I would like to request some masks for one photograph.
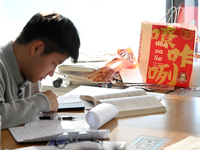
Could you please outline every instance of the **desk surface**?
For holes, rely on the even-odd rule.
[[[167,109],[167,113],[149,115],[114,119],[109,122],[100,128],[103,129],[111,129],[111,134],[110,141],[125,141],[127,145],[139,136],[141,135],[148,136],[162,137],[171,139],[161,148],[168,146],[181,140],[191,135],[200,137],[200,98],[196,97],[189,97],[173,95],[165,95],[161,102],[165,105]],[[45,145],[46,143],[19,144],[16,142],[8,130],[1,130],[1,150],[3,150],[6,148],[15,148],[24,147],[32,145]]]

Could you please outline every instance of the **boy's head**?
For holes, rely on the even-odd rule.
[[[76,28],[72,22],[67,18],[62,16],[62,15],[55,13],[51,13],[45,14],[37,13],[32,17],[23,29],[22,31],[16,40],[18,44],[26,45],[35,40],[40,40],[44,43],[45,49],[43,53],[46,54],[50,54],[54,52],[56,52],[60,54],[66,54],[70,57],[72,58],[73,62],[77,62],[79,52],[80,42],[78,32]]]

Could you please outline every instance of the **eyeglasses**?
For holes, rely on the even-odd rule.
[[[76,143],[86,141],[94,142],[102,145],[102,141],[99,141],[99,132],[96,130],[90,130],[92,131],[88,131],[74,132],[69,132],[63,133],[58,135],[55,141],[54,146],[55,146],[60,149],[62,149],[68,144],[72,143]]]

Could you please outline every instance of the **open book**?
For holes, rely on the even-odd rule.
[[[94,103],[95,106],[101,103],[109,103],[117,107],[119,111],[118,116],[117,114],[116,118],[120,117],[124,117],[131,116],[148,114],[157,113],[166,112],[166,108],[165,107],[155,96],[151,95],[147,95],[147,94],[144,90],[140,89],[134,89],[130,88],[130,89],[119,90],[115,92],[112,92],[108,94],[80,95],[80,99],[81,98],[84,100],[90,101]]]

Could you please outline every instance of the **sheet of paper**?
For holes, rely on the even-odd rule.
[[[81,86],[78,86],[78,87],[63,95],[63,96],[76,95],[80,95],[78,96],[83,95],[90,95],[91,93],[96,94],[104,94],[104,93],[106,94],[112,92],[118,91],[122,89],[105,88],[92,86],[79,85]]]
[[[23,127],[17,127],[11,128],[9,129],[14,136],[17,137],[17,141],[21,142],[28,139],[33,139],[42,137],[47,136],[51,136],[57,134],[62,133],[66,131],[66,129],[71,130],[88,130],[89,128],[89,126],[85,120],[85,113],[46,113],[45,115],[53,116],[55,118],[52,120],[39,120],[39,117],[41,114],[36,115],[34,118]],[[72,116],[76,118],[75,120],[67,121],[62,121],[58,120],[58,116]]]
[[[87,131],[88,132],[93,132],[92,136],[97,139],[109,139],[110,135],[110,131],[108,129],[102,130],[94,130],[90,131],[90,129],[84,130],[73,129],[75,130],[64,129],[61,125],[53,125],[50,127],[51,126],[46,127],[34,126],[27,126],[29,127],[24,126],[9,128],[9,130],[17,142],[31,142],[46,141],[55,140],[58,136],[58,135],[66,132],[69,133],[73,133],[70,137],[74,139],[76,139],[79,132]],[[82,139],[87,138],[88,140],[88,135],[89,134],[85,133],[85,137],[82,133]],[[75,133],[76,131],[76,135]]]
[[[48,141],[49,139],[49,137],[57,135],[62,133],[65,132],[65,128],[64,130],[61,125],[52,125],[51,127],[49,126],[45,128],[44,128],[40,126],[30,126],[28,127],[24,126],[9,128],[9,130],[17,142],[23,142],[28,141],[34,139],[41,139],[38,141]]]
[[[200,138],[198,137],[192,136],[190,136],[172,145],[165,148],[163,149],[166,150],[177,150],[175,149],[179,150],[177,149],[184,150],[199,150],[200,148]]]
[[[33,118],[30,122],[21,127],[17,127],[9,128],[10,131],[13,136],[16,140],[17,142],[21,142],[28,141],[26,142],[32,141],[35,139],[34,141],[48,141],[52,138],[54,138],[59,134],[65,132],[70,132],[74,131],[78,132],[82,131],[86,131],[90,130],[90,128],[85,119],[85,113],[46,113],[45,115],[53,116],[55,118],[52,120],[39,120],[39,116],[42,114],[39,114]],[[58,120],[58,116],[71,116],[77,118],[73,120],[63,120],[65,121]],[[109,134],[108,130],[105,131],[103,130],[102,134],[99,134],[101,131],[98,130],[98,134],[103,136],[103,134],[106,134],[106,138],[109,138]]]
[[[58,99],[58,103],[62,103],[75,102],[81,102],[79,101],[83,102],[84,105],[86,110],[88,109],[92,109],[94,106],[95,105],[91,102],[86,101],[81,99],[80,96],[81,95],[69,94],[71,95],[67,94],[69,95],[59,96]]]
[[[52,116],[55,118],[52,120],[39,120],[39,118],[40,114],[36,116],[29,122],[24,125],[27,127],[34,127],[47,128],[50,124],[50,128],[53,128],[57,126],[58,125],[62,125],[60,126],[64,129],[83,129],[81,130],[89,129],[89,126],[85,120],[85,113],[43,113],[43,115],[48,116]],[[58,116],[71,116],[77,118],[74,120],[66,121],[62,121],[58,120]],[[53,126],[54,125],[56,126]]]
[[[140,73],[139,69],[123,69],[121,70],[120,71],[120,75],[124,84],[129,83],[144,83],[144,82]]]
[[[49,147],[45,146],[30,146],[28,147],[19,148],[13,149],[4,149],[7,150],[59,150],[59,148],[57,148],[54,146]]]
[[[79,95],[71,95],[67,96],[59,96],[58,99],[59,104],[60,103],[73,102],[80,102],[81,100],[79,97]]]
[[[77,143],[76,145],[72,144],[68,144],[61,150],[79,150],[83,149],[98,150],[98,149],[103,150],[112,150],[116,149],[119,150],[124,150],[125,148],[125,144],[127,143],[123,142],[115,142],[107,141],[103,141],[103,144],[95,143],[96,142],[91,143],[93,142]],[[13,150],[60,150],[60,148],[58,148],[55,146],[30,146],[28,147],[12,149]],[[4,149],[7,150],[12,150],[10,149]]]
[[[146,136],[140,136],[137,138],[129,144],[127,145],[126,150],[140,150],[138,149],[145,150],[156,150],[164,144],[170,139],[166,138],[156,137]]]

